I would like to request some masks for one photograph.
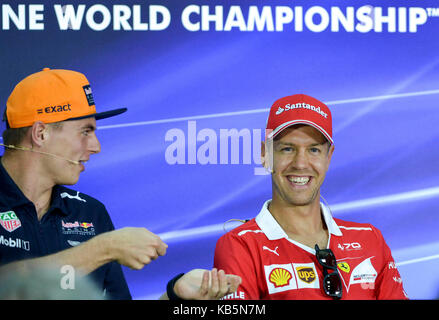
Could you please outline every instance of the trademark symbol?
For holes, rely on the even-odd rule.
[[[439,8],[426,8],[427,12],[427,15],[430,17],[439,17]]]

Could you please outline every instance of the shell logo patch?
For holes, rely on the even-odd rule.
[[[297,283],[291,262],[287,264],[280,264],[264,265],[265,276],[267,288],[269,294],[273,294],[286,291],[297,289]]]
[[[283,268],[276,268],[271,271],[271,272],[269,276],[269,281],[274,284],[276,288],[285,286],[289,284],[291,277],[292,279],[292,274],[287,270]]]
[[[320,287],[319,276],[314,263],[291,263],[287,264],[280,264],[266,265],[264,266],[266,282],[269,294],[272,294],[292,290],[306,288],[310,288],[319,289]]]

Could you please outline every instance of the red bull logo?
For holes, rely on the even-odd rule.
[[[73,222],[75,223],[67,222],[62,221],[62,226],[65,228],[72,228],[79,227],[79,223],[77,221]]]
[[[90,227],[94,227],[93,224],[93,223],[82,222],[81,224],[80,222],[80,226],[86,229]]]
[[[62,221],[62,230],[63,234],[68,234],[89,235],[95,235],[94,223],[90,222],[78,222],[80,221],[68,222]]]
[[[62,221],[62,226],[65,228],[74,228],[81,227],[86,229],[94,226],[92,222],[88,223],[89,222],[80,222],[76,221],[72,223],[73,222],[66,222]]]

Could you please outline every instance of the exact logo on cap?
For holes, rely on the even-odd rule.
[[[39,109],[37,109],[37,114],[48,113],[60,112],[67,111],[71,111],[71,105],[69,104],[64,104],[66,105],[52,106],[48,107]]]

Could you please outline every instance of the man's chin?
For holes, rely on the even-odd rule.
[[[295,200],[293,201],[289,201],[289,203],[291,206],[298,207],[302,207],[311,205],[314,202],[312,201],[299,201]]]
[[[308,206],[313,204],[317,201],[319,201],[319,200],[315,194],[311,195],[307,195],[290,197],[288,199],[288,203],[292,206]]]
[[[77,177],[72,177],[64,179],[60,179],[57,183],[57,185],[75,185],[79,180],[79,176]]]

